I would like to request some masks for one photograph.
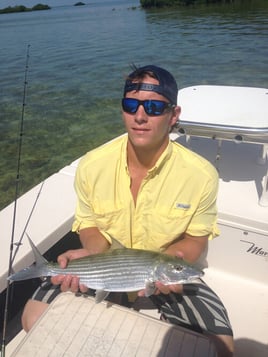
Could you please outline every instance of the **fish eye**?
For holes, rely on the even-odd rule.
[[[174,270],[178,272],[182,271],[183,270],[183,266],[181,265],[177,265],[173,267]]]

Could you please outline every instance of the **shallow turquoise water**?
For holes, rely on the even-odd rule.
[[[22,152],[20,192],[24,191],[83,154],[88,150],[125,131],[121,121],[120,103],[124,78],[130,70],[131,62],[140,65],[152,63],[166,67],[173,73],[181,87],[199,84],[216,84],[267,87],[268,72],[267,63],[268,4],[264,1],[249,2],[241,8],[238,4],[204,7],[151,10],[142,10],[137,0],[105,0],[80,7],[66,6],[57,6],[48,11],[0,15],[0,33],[1,43],[0,60],[1,64],[0,111],[0,146],[1,150],[0,165],[0,187],[2,194],[0,198],[0,207],[4,206],[14,198],[14,185],[16,176],[18,131],[21,117],[24,77],[27,45],[31,44],[30,51]],[[73,4],[67,0],[64,4]]]

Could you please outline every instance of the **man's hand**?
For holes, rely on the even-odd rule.
[[[66,268],[69,261],[87,256],[104,252],[110,248],[110,244],[100,232],[97,227],[88,227],[90,228],[85,228],[79,231],[80,240],[82,244],[83,248],[82,249],[70,250],[62,254],[58,258],[58,263],[62,269]],[[51,279],[52,283],[56,285],[61,285],[61,289],[63,292],[67,291],[78,292],[79,290],[83,293],[87,292],[88,288],[85,286],[79,283],[79,279],[77,276],[65,275],[58,275]]]
[[[156,281],[155,284],[155,290],[154,295],[159,295],[160,293],[168,295],[168,294],[173,293],[181,294],[183,291],[183,285],[181,284],[179,284],[165,285],[159,281]],[[164,251],[165,254],[174,255],[181,259],[183,259],[183,257],[184,255],[182,251],[176,250],[173,249],[173,250],[166,249],[166,251]],[[138,296],[143,297],[141,296],[145,296],[145,290],[142,290],[138,292]]]
[[[65,275],[58,275],[51,278],[51,282],[55,285],[61,285],[61,291],[65,292],[67,291],[71,291],[74,293],[78,292],[79,290],[84,293],[87,292],[88,288],[85,285],[79,284],[79,279],[77,276]],[[89,255],[89,253],[87,249],[81,248],[83,249],[70,250],[62,254],[58,257],[58,263],[63,270],[67,267],[69,261],[87,256]]]
[[[164,294],[168,294],[172,293],[181,294],[183,291],[183,285],[181,284],[179,284],[165,285],[160,282],[156,282],[155,284],[156,290],[155,294],[160,294],[160,293]]]
[[[168,295],[168,294],[173,293],[181,294],[183,291],[183,285],[181,284],[165,285],[158,281],[156,282],[155,283],[155,290],[154,295],[159,295],[160,293]],[[144,289],[140,291],[139,290],[138,295],[140,297],[144,297],[145,295],[145,291]]]

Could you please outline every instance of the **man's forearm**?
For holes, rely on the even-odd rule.
[[[81,243],[83,247],[89,251],[89,254],[96,254],[101,253],[109,249],[110,245],[106,238],[102,235],[97,227],[89,227],[91,228],[86,228],[82,229],[79,233]]]
[[[183,259],[190,263],[194,263],[206,249],[208,240],[208,236],[205,236],[195,237],[185,234],[184,234],[183,238],[182,238],[165,249],[164,253],[175,256],[181,256],[182,254]]]

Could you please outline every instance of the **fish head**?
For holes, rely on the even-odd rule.
[[[189,283],[195,279],[199,278],[205,274],[202,271],[188,264],[180,258],[172,257],[167,256],[159,262],[155,269],[155,279],[159,281],[164,285],[181,284]]]

